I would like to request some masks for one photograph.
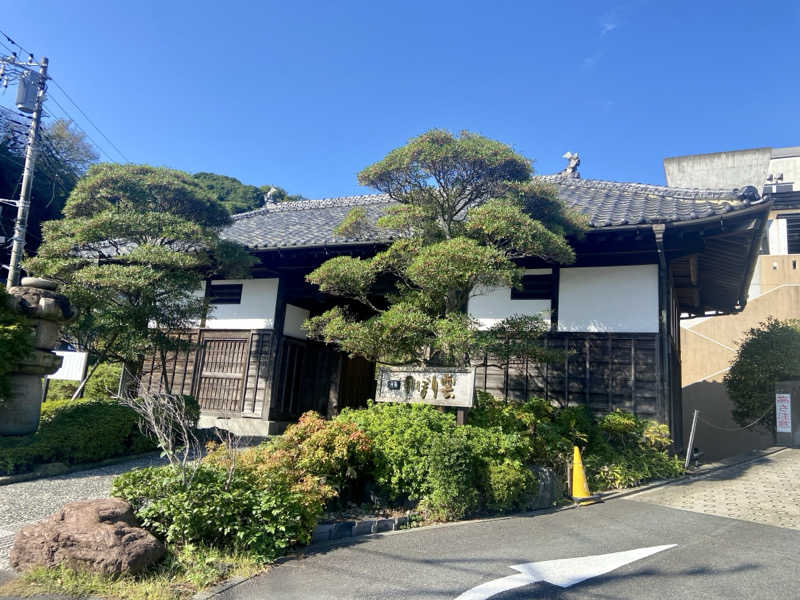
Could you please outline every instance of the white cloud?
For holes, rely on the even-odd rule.
[[[618,27],[617,23],[608,21],[601,24],[601,35],[604,35],[614,30]]]

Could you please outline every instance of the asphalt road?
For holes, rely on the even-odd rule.
[[[800,539],[800,531],[618,498],[604,504],[552,513],[420,529],[372,537],[309,552],[303,560],[291,560],[277,566],[264,575],[231,588],[216,597],[228,600],[273,599],[454,599],[474,587],[517,574],[510,565],[627,551],[639,548],[675,544],[674,548],[667,549],[565,589],[546,582],[531,583],[491,596],[493,600],[547,598],[570,599],[749,599],[800,598],[800,580],[796,572]]]

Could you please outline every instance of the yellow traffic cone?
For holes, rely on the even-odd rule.
[[[592,504],[601,498],[596,495],[592,495],[589,490],[579,448],[574,445],[572,472],[572,497],[575,502],[580,505]]]

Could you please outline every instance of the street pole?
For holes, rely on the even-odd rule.
[[[45,56],[41,61],[40,70],[39,89],[37,94],[31,123],[28,135],[22,184],[14,233],[6,287],[9,288],[19,283],[20,263],[23,254],[30,203],[30,198],[37,152],[36,151],[36,143],[44,98],[47,75],[48,60]]]
[[[685,469],[689,469],[690,462],[693,455],[695,434],[696,430],[697,420],[698,420],[699,410],[695,409],[693,415],[693,417],[690,435],[686,453],[685,464]]]

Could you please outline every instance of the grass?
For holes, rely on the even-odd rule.
[[[0,596],[28,597],[37,595],[56,594],[77,597],[91,596],[123,600],[182,600],[203,589],[230,577],[254,575],[264,570],[267,566],[244,555],[237,555],[211,548],[187,545],[179,549],[169,548],[166,557],[150,570],[137,576],[126,575],[113,577],[75,570],[62,566],[53,569],[35,568],[0,587]]]

